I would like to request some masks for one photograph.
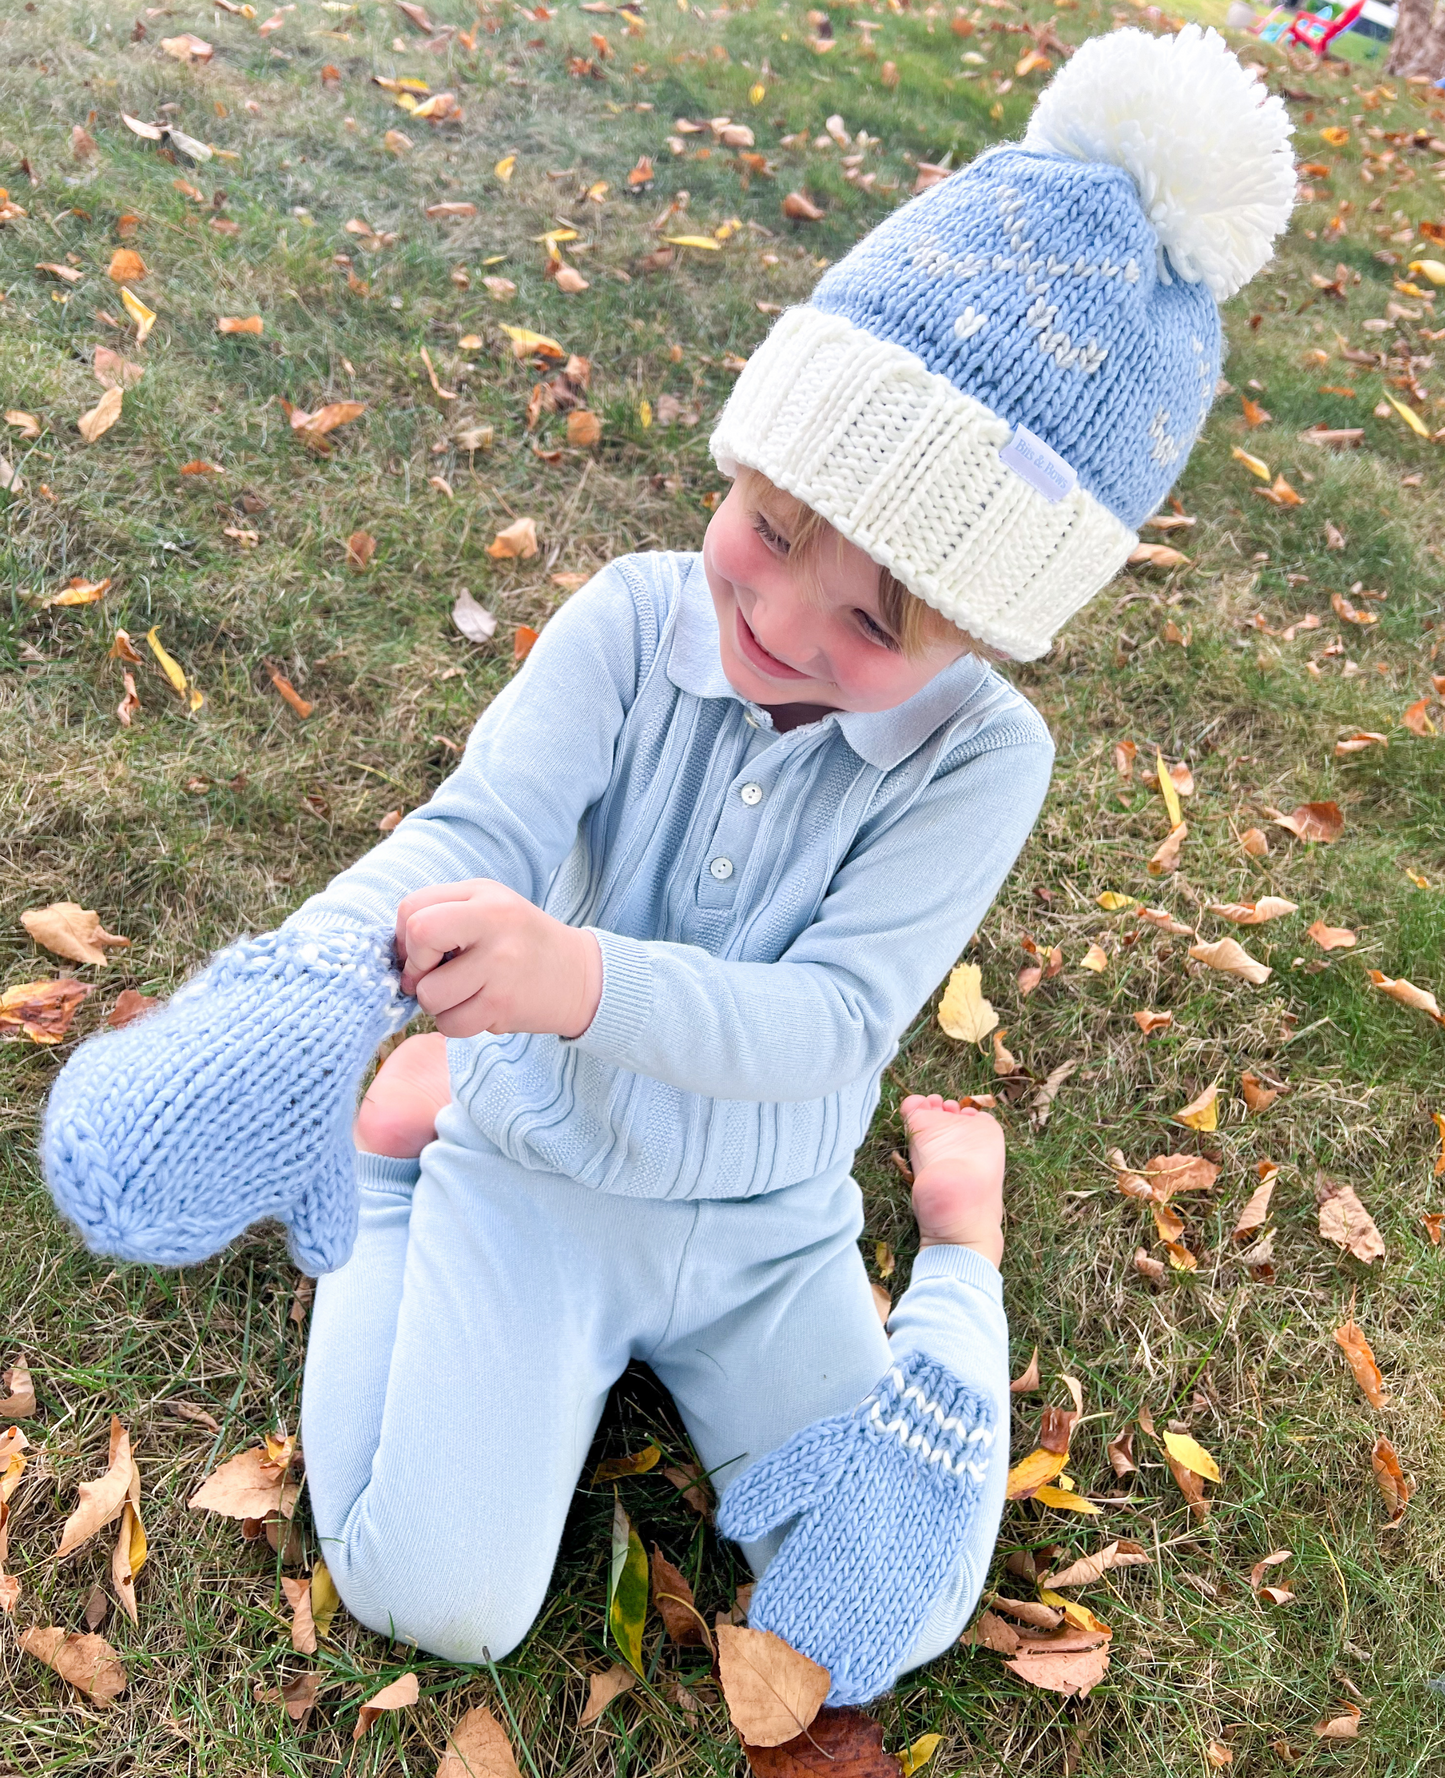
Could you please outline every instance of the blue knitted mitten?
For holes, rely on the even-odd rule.
[[[795,1522],[752,1595],[749,1626],[770,1630],[831,1672],[828,1705],[864,1704],[891,1687],[968,1541],[995,1436],[994,1406],[935,1361],[916,1353],[889,1371],[873,1393],[853,1412],[820,1420],[754,1465],[725,1493],[716,1518],[720,1531],[735,1541],[752,1541],[791,1519]]]
[[[50,1094],[41,1146],[42,1167],[56,1204],[93,1251],[119,1258],[174,1265],[194,1264],[215,1253],[258,1219],[275,1217],[287,1225],[291,1254],[302,1271],[314,1275],[339,1267],[351,1253],[357,1222],[355,1155],[350,1132],[363,1073],[382,1040],[414,1016],[416,1003],[401,996],[390,931],[283,927],[272,934],[239,942],[220,952],[162,1008],[117,1031],[84,1041],[62,1070]]]

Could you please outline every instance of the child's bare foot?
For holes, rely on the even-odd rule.
[[[936,1096],[909,1095],[900,1108],[910,1139],[910,1157],[914,1176],[913,1203],[923,1246],[940,1243],[970,1246],[997,1267],[1003,1254],[1002,1191],[1005,1163],[1005,1143],[1001,1127],[991,1114]]]
[[[384,1061],[360,1105],[353,1129],[353,1140],[358,1151],[401,1159],[416,1158],[436,1136],[435,1121],[438,1112],[451,1100],[444,1035],[435,1032],[416,1034],[404,1040]]]

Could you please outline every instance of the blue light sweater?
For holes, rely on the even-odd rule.
[[[1033,824],[1047,787],[1053,749],[1042,718],[993,671],[964,657],[903,706],[883,713],[835,715],[781,735],[728,685],[720,665],[716,619],[700,556],[656,553],[619,559],[593,579],[547,625],[523,668],[476,724],[458,769],[429,802],[294,917],[307,925],[390,922],[402,896],[423,885],[487,875],[600,939],[605,990],[591,1028],[572,1042],[548,1035],[481,1036],[448,1044],[453,1095],[485,1135],[515,1159],[612,1192],[649,1197],[744,1197],[806,1179],[851,1160],[876,1108],[879,1079],[902,1033],[977,928]]]

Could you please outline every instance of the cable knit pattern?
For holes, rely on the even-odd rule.
[[[1223,336],[1216,302],[1259,269],[1288,218],[1294,176],[1285,111],[1246,76],[1217,34],[1191,27],[1166,40],[1127,30],[1086,45],[1050,85],[1025,143],[1000,146],[902,206],[823,275],[807,307],[786,313],[743,371],[713,435],[712,451],[727,474],[746,464],[786,487],[953,623],[1017,659],[1044,654],[1058,628],[1111,578],[1132,548],[1135,528],[1164,500],[1204,426],[1219,374]],[[1027,474],[1040,442],[1056,460],[1057,481]]]
[[[400,995],[390,929],[309,928],[293,922],[262,938],[243,940],[220,952],[159,1011],[79,1045],[52,1089],[42,1139],[43,1170],[57,1205],[92,1250],[115,1258],[185,1265],[205,1260],[258,1219],[275,1217],[287,1225],[291,1252],[300,1269],[314,1275],[339,1267],[350,1254],[356,1231],[355,1153],[349,1133],[362,1075],[381,1041],[415,1014],[415,1002]]]
[[[790,1520],[796,1521],[755,1589],[749,1613],[750,1627],[770,1630],[830,1670],[829,1705],[864,1704],[889,1688],[968,1543],[998,1433],[994,1405],[935,1360],[915,1353],[891,1368],[873,1393],[853,1413],[820,1420],[751,1467],[725,1495],[718,1511],[718,1529],[737,1542],[752,1541]]]

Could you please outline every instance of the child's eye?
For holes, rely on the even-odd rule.
[[[855,608],[855,614],[868,638],[876,643],[893,651],[897,651],[899,645],[894,637],[885,629],[866,611],[860,608]]]
[[[790,547],[789,540],[781,535],[769,522],[762,512],[756,512],[753,516],[753,527],[767,547],[775,553],[784,557],[788,555]]]

